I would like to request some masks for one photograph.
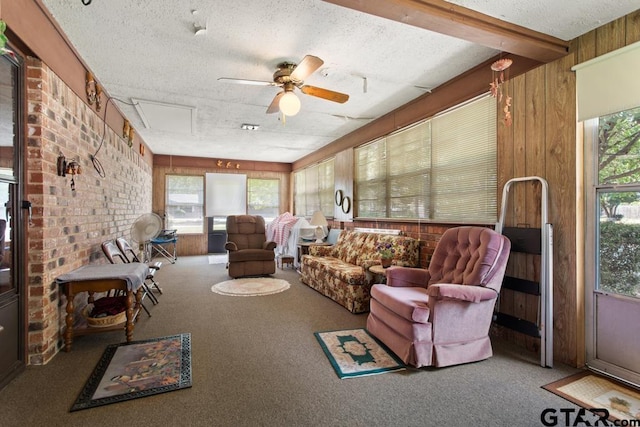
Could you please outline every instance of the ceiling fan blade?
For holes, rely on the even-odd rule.
[[[279,110],[279,102],[281,98],[284,94],[286,92],[282,91],[276,95],[267,109],[266,113],[268,114],[277,113]]]
[[[295,68],[292,72],[290,76],[292,80],[302,82],[310,75],[323,65],[324,61],[317,57],[310,55],[306,55],[303,59]]]
[[[243,79],[231,78],[222,77],[217,79],[218,81],[227,82],[225,83],[243,84],[247,85],[268,86],[275,86],[279,85],[273,82]]]
[[[331,101],[339,103],[345,103],[349,99],[349,95],[313,86],[305,85],[299,89],[305,94],[325,99]]]

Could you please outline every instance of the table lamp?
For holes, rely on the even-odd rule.
[[[315,235],[316,239],[315,243],[322,243],[325,236],[325,233],[322,227],[328,226],[327,220],[321,211],[317,211],[313,213],[313,214],[309,223],[310,225],[317,226],[315,230]]]

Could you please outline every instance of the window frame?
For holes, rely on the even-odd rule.
[[[335,189],[335,158],[333,157],[316,164],[309,166],[294,173],[294,214],[298,216],[311,217],[315,211],[321,211],[326,218],[331,219],[334,217]]]
[[[631,192],[640,192],[640,181],[630,183],[608,182],[601,182],[599,166],[600,162],[598,145],[599,139],[599,122],[602,117],[610,116],[606,114],[599,117],[583,121],[585,162],[585,176],[586,234],[586,259],[593,262],[587,262],[585,276],[587,280],[587,287],[590,292],[614,294],[619,298],[638,298],[610,289],[602,288],[602,266],[601,253],[602,249],[601,238],[602,231],[601,212],[602,208],[601,196],[605,194],[617,194]],[[640,109],[639,105],[638,107],[627,110]]]
[[[354,184],[355,196],[354,207],[356,219],[365,220],[418,220],[427,222],[448,223],[495,224],[498,215],[497,200],[497,106],[494,98],[487,93],[431,117],[412,124],[387,135],[354,148]],[[447,163],[435,158],[438,148],[449,141],[439,139],[433,129],[438,122],[445,122],[446,115],[462,113],[473,116],[476,123],[487,123],[482,135],[487,140],[480,140],[474,144],[476,150],[486,148],[488,143],[493,149],[486,160],[480,164],[486,176],[474,184],[484,191],[482,200],[474,202],[483,206],[471,215],[467,209],[461,211],[459,217],[439,215],[438,206],[447,195],[442,193],[442,184],[438,190],[437,179],[448,179],[446,174],[438,173],[438,166]],[[400,175],[395,175],[391,172],[393,157],[393,140],[404,133],[408,133],[424,125],[428,134],[424,136],[424,148],[428,163],[411,170],[411,176],[421,176],[425,183],[413,186],[412,192],[401,195],[391,195],[393,185]],[[378,157],[381,164],[375,174],[375,183],[371,185],[369,173],[365,178],[360,160],[365,157],[361,152],[383,144],[385,153],[369,156],[374,158]],[[402,198],[407,199],[406,205],[413,203],[413,216],[395,215],[393,203]],[[370,208],[364,213],[363,202],[370,203],[379,203],[377,207]],[[478,199],[478,191],[466,191],[469,197]],[[406,155],[405,161],[415,160],[417,156]],[[372,185],[377,188],[378,194],[370,194]],[[458,206],[468,204],[464,199],[457,201]],[[454,156],[449,162],[459,162]],[[411,144],[412,140],[408,137],[406,145]],[[461,149],[454,153],[459,157]],[[473,109],[461,111],[468,107]],[[367,192],[367,198],[362,197]]]
[[[175,229],[179,235],[194,235],[205,234],[207,225],[205,218],[205,177],[201,175],[175,174],[165,174],[165,227],[168,229]],[[170,189],[169,181],[176,177],[182,177],[196,179],[196,178],[200,180],[201,186],[199,191],[200,195],[199,197],[200,203],[190,204],[189,203],[175,204],[170,203],[169,193]],[[184,227],[176,226],[170,212],[172,207],[183,206],[186,205],[194,207],[199,206],[201,214],[200,219],[199,231],[184,231]],[[197,223],[188,229],[196,229]]]
[[[247,183],[246,188],[247,196],[246,194],[247,206],[247,213],[251,215],[259,215],[264,217],[266,223],[273,221],[280,213],[280,178],[257,178],[247,177]],[[270,181],[275,182],[275,205],[268,206],[268,208],[273,210],[273,217],[269,216],[265,216],[263,212],[253,209],[252,198],[251,181]]]

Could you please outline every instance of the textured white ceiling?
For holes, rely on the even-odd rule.
[[[163,154],[246,160],[292,162],[423,94],[426,89],[433,88],[499,53],[492,49],[316,0],[263,0],[257,1],[93,0],[89,6],[70,0],[42,0],[89,67],[155,154]],[[640,8],[639,0],[539,0],[535,2],[515,0],[457,0],[451,2],[512,23],[568,40]],[[280,89],[276,87],[239,85],[219,82],[217,78],[224,77],[271,81],[278,62],[298,62],[307,54],[318,56],[326,63],[304,83],[350,94],[349,102],[339,104],[298,93],[302,106],[300,113],[283,121],[278,114],[265,114],[266,109]],[[128,104],[134,99],[196,107],[194,134],[145,127],[136,109]],[[258,131],[240,130],[243,123],[260,124]],[[197,26],[207,29],[196,35]]]

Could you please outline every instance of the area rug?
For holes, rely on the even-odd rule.
[[[255,278],[243,278],[230,280],[218,283],[212,286],[211,290],[216,293],[223,295],[234,296],[257,296],[270,295],[282,292],[290,288],[290,284],[284,280],[265,277],[257,277]]]
[[[211,264],[225,264],[228,260],[228,256],[225,252],[225,254],[216,254],[208,255],[208,263]]]
[[[345,330],[320,332],[314,334],[338,376],[342,379],[373,375],[396,371],[405,369],[403,362],[374,337],[364,329]]]
[[[186,388],[191,387],[191,354],[190,345],[191,337],[189,333],[118,344],[113,344],[108,346],[70,411],[75,411]]]
[[[611,421],[617,420],[640,420],[640,392],[630,388],[623,384],[588,371],[584,371],[543,386],[543,388],[567,400],[593,412],[603,418],[607,418]],[[616,425],[640,425],[637,421],[626,423]]]

